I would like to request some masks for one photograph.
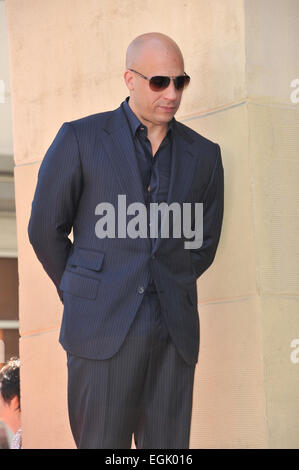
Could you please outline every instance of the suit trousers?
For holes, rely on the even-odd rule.
[[[130,449],[133,433],[137,449],[188,449],[192,411],[193,389],[195,365],[187,364],[179,354],[169,335],[161,313],[159,297],[156,292],[146,291],[137,313],[126,337],[120,349],[113,357],[102,360],[87,359],[67,353],[68,377],[68,410],[71,429],[77,448],[118,449]]]

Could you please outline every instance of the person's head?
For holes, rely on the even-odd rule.
[[[17,427],[18,429],[20,414],[20,362],[18,358],[13,358],[0,370],[0,418],[14,433]]]
[[[173,79],[166,88],[155,91],[150,87],[149,81],[142,77],[139,73],[149,78],[156,76],[176,77],[184,75],[184,62],[182,54],[177,44],[169,37],[160,33],[148,33],[137,37],[132,41],[128,47],[126,55],[126,70],[123,77],[130,92],[130,104],[133,110],[143,123],[149,122],[156,125],[164,125],[170,121],[178,110],[182,97],[183,89],[176,89]]]

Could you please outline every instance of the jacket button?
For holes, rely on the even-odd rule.
[[[155,259],[156,257],[156,255],[154,253],[151,257],[151,259]]]
[[[144,293],[144,287],[143,286],[139,286],[138,289],[138,293],[140,294]]]

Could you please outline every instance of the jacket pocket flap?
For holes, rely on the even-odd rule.
[[[105,253],[97,251],[92,250],[88,250],[80,248],[75,248],[73,253],[68,260],[68,264],[76,265],[93,270],[98,271],[102,268],[102,264],[104,259]]]
[[[94,279],[84,277],[73,273],[69,271],[65,271],[63,275],[59,286],[62,291],[72,294],[76,296],[91,299],[95,299],[98,291],[99,281]]]

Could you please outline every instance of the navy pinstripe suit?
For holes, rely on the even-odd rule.
[[[152,248],[150,238],[97,238],[95,224],[99,218],[95,213],[96,206],[103,201],[111,203],[117,212],[119,194],[126,195],[127,206],[133,202],[144,202],[144,195],[132,140],[122,107],[113,111],[91,115],[62,125],[46,154],[40,167],[28,229],[29,238],[38,258],[55,285],[64,307],[59,341],[68,353],[69,385],[69,413],[72,430],[78,447],[128,448],[133,431],[137,447],[158,448],[188,448],[194,368],[198,360],[200,334],[197,298],[196,279],[213,263],[222,227],[224,181],[220,147],[174,119],[171,172],[167,203],[203,202],[203,245],[197,249],[184,249],[184,234],[179,238],[158,238]],[[146,289],[150,276],[154,279],[157,294],[150,296]],[[67,237],[73,227],[74,243]],[[157,370],[163,370],[163,374],[153,378]]]

